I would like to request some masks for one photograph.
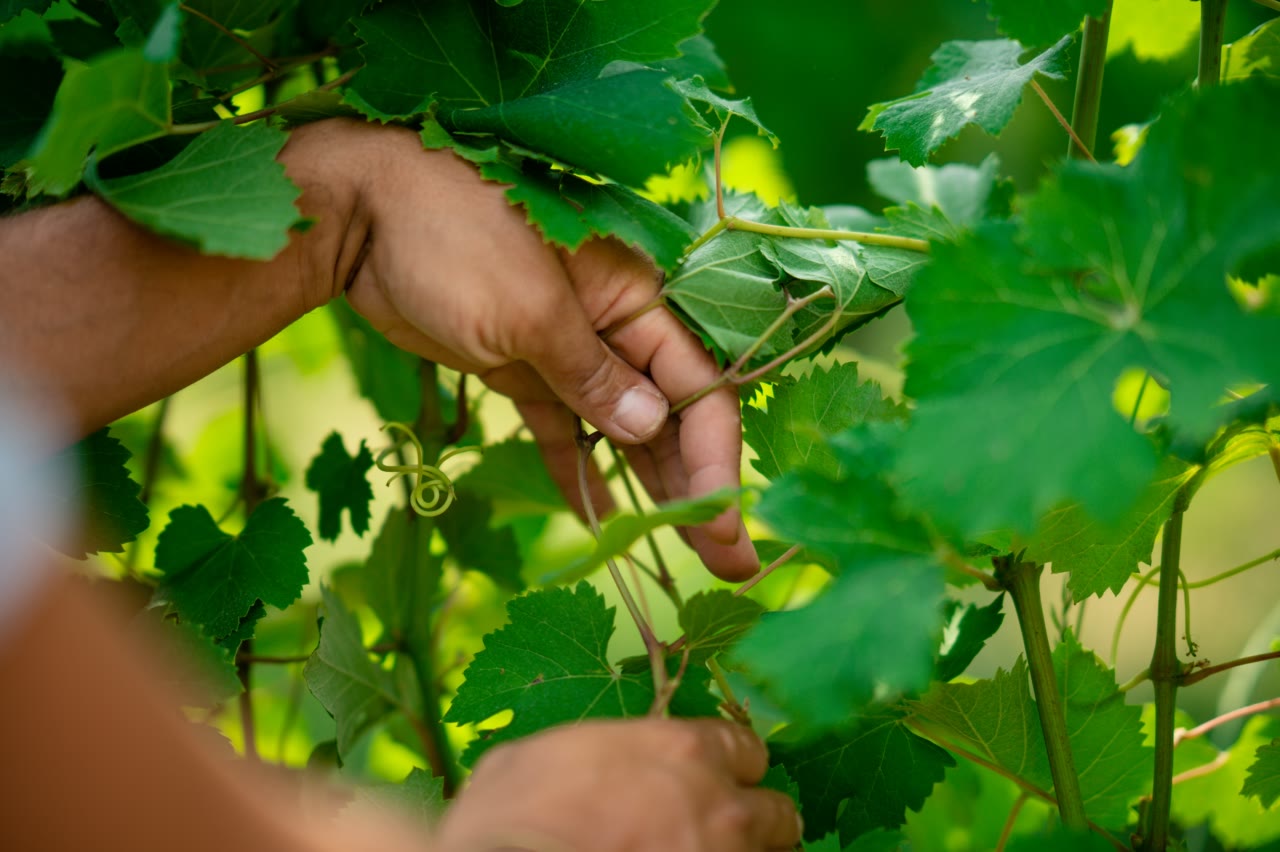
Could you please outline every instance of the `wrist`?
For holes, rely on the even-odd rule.
[[[330,119],[294,128],[280,158],[288,176],[302,190],[297,207],[312,224],[301,238],[304,247],[299,263],[301,297],[306,311],[321,306],[343,292],[358,270],[371,235],[370,185],[381,128],[363,122],[346,119]]]

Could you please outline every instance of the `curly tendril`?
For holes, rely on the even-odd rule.
[[[403,438],[379,453],[374,464],[382,471],[392,473],[387,486],[402,476],[413,475],[418,478],[410,494],[409,503],[415,512],[426,517],[434,517],[442,514],[451,506],[456,497],[452,481],[440,468],[445,461],[463,452],[481,450],[474,446],[455,447],[442,454],[434,465],[426,464],[424,448],[418,438],[405,424],[390,421],[382,427],[383,431],[401,433]],[[417,461],[410,464],[387,464],[384,460],[407,443],[411,443],[417,450]]]

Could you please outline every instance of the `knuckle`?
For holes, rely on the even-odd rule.
[[[741,838],[747,837],[750,833],[754,816],[751,808],[747,803],[736,797],[727,798],[712,811],[708,819],[709,829],[714,835]]]
[[[669,756],[681,762],[690,762],[703,763],[711,756],[705,740],[696,729],[688,726],[673,726],[664,732],[665,747]]]

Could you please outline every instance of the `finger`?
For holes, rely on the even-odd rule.
[[[762,779],[768,768],[767,749],[748,727],[718,719],[676,720],[657,721],[650,725],[650,737],[655,740],[650,747],[657,749],[659,754],[664,752],[672,759],[683,761],[690,760],[725,773],[740,784],[754,785]]]
[[[791,849],[802,840],[803,826],[794,802],[789,796],[773,790],[753,788],[744,790],[739,794],[751,816],[748,832],[750,838],[764,849],[773,850]]]
[[[654,383],[620,357],[599,338],[566,280],[559,292],[539,309],[544,313],[530,318],[527,333],[515,345],[515,357],[529,362],[566,405],[610,438],[625,443],[640,443],[654,436],[666,421],[670,409],[667,399]]]
[[[579,476],[579,450],[576,439],[577,416],[560,402],[517,402],[517,409],[528,427],[546,463],[550,476],[580,519],[587,522]],[[596,518],[603,518],[614,510],[614,501],[594,458],[587,458],[586,473],[588,491]]]

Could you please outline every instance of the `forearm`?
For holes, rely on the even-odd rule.
[[[83,198],[0,221],[0,371],[15,372],[59,396],[81,432],[89,431],[178,390],[261,343],[341,289],[353,269],[369,231],[359,205],[360,140],[366,131],[341,122],[325,122],[296,130],[280,156],[290,178],[301,188],[300,211],[317,222],[308,232],[292,234],[288,247],[271,262],[257,262],[210,256],[142,230],[96,198]]]

